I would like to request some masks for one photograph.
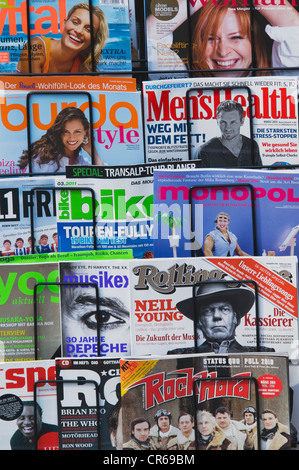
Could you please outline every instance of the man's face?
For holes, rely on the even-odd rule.
[[[246,413],[244,414],[245,422],[250,425],[254,423],[255,421],[253,413]]]
[[[134,426],[133,434],[135,438],[141,442],[145,442],[148,438],[150,430],[147,422],[141,422],[143,423],[139,423]]]
[[[129,340],[129,313],[126,307],[119,299],[99,296],[98,309],[97,308],[97,300],[94,289],[90,287],[79,287],[71,289],[67,292],[63,291],[64,294],[62,308],[62,330],[64,338],[64,344],[66,344],[67,338],[90,336],[96,338],[99,329],[101,340],[100,342],[101,352],[111,356],[116,349],[123,343],[127,344]],[[109,345],[114,348],[110,353]]]
[[[226,429],[230,424],[230,415],[227,413],[217,413],[215,417],[218,425],[221,429]]]
[[[231,304],[225,301],[223,302],[214,302],[200,307],[198,322],[199,327],[208,341],[213,341],[220,342],[224,340],[233,338],[235,333],[235,329],[237,325],[237,316]]]
[[[161,432],[165,433],[169,431],[170,427],[170,423],[169,418],[168,416],[162,416],[158,418],[158,427],[160,428]]]
[[[278,419],[271,413],[264,413],[262,416],[262,420],[264,427],[266,430],[273,429],[277,423],[278,421]]]
[[[226,140],[231,140],[236,137],[240,135],[240,129],[244,121],[240,119],[240,114],[236,109],[231,111],[222,111],[217,118],[217,122],[221,132],[222,138]]]
[[[189,415],[185,415],[180,418],[178,425],[179,428],[184,435],[188,435],[192,431],[193,427],[193,424]]]
[[[25,405],[22,414],[18,417],[17,421],[17,425],[20,431],[24,436],[28,438],[32,438],[34,435],[35,428],[34,423],[34,406]],[[38,412],[37,414],[37,431],[39,431],[41,427],[42,421],[41,417],[40,416]]]
[[[122,450],[122,409],[120,409],[118,416],[117,424],[117,428],[115,430],[111,430],[110,433],[110,437],[112,446],[118,450]]]
[[[214,428],[213,423],[209,420],[207,416],[203,415],[198,421],[198,424],[197,424],[200,434],[204,436],[208,436],[211,434],[212,434]]]

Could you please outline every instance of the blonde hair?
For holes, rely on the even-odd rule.
[[[208,70],[209,68],[205,59],[205,53],[210,34],[215,34],[218,30],[226,14],[230,10],[234,10],[238,16],[240,23],[240,31],[252,44],[251,31],[251,20],[250,9],[243,7],[243,0],[219,0],[216,5],[212,0],[208,0],[206,4],[200,10],[196,19],[196,23],[193,29],[192,40],[192,68],[198,70]],[[253,23],[254,49],[257,63],[255,67],[262,68],[270,67],[267,47],[263,31],[257,19]],[[268,75],[269,71],[261,71],[258,75]],[[209,73],[202,73],[203,76],[212,75]],[[221,5],[221,1],[223,1],[224,5]]]
[[[103,12],[100,8],[96,6],[92,6],[92,15],[94,15],[98,18],[99,22],[99,26],[94,36],[93,51],[94,59],[94,63],[98,64],[101,56],[102,50],[108,38],[109,34],[109,29],[107,21],[105,16]],[[85,70],[89,72],[92,71],[92,63],[93,65],[92,56],[92,50],[91,46],[84,51],[80,55],[83,59],[83,66]],[[82,2],[75,5],[69,10],[66,20],[70,18],[76,10],[81,9],[85,10],[90,11],[89,4],[90,3]]]

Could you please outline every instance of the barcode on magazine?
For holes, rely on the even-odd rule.
[[[99,4],[117,5],[124,5],[126,1],[127,0],[99,0]]]

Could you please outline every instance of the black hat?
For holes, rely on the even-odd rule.
[[[189,298],[182,301],[178,302],[176,306],[179,311],[188,318],[193,319],[194,313],[194,308],[198,309],[199,305],[206,305],[207,303],[221,301],[226,301],[230,303],[236,311],[239,317],[240,318],[247,314],[254,304],[255,297],[254,292],[244,287],[236,287],[236,282],[232,281],[230,282],[211,279],[210,281],[203,283],[198,287],[195,288],[194,297]]]

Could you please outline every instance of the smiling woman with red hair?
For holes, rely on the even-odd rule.
[[[203,0],[197,0],[194,7],[190,7],[192,38],[192,63],[188,67],[198,71],[198,75],[221,77],[239,77],[249,75],[251,67],[265,69],[272,67],[277,69],[273,71],[266,70],[260,70],[259,75],[275,74],[282,75],[286,67],[298,67],[295,72],[287,71],[288,74],[299,75],[299,13],[287,0],[282,4],[281,0],[272,0],[270,5],[264,5],[251,12],[245,0],[207,0],[206,4]],[[172,32],[187,20],[187,5],[186,0],[178,0],[179,11],[167,27],[159,28],[159,23],[164,23],[151,14],[147,19],[148,43],[148,54],[149,66],[151,70],[157,69],[159,53],[162,43],[164,52],[168,44],[170,49],[173,42]],[[181,70],[186,68],[177,55],[173,69]],[[176,52],[172,50],[172,56]],[[171,32],[171,23],[173,28]]]

